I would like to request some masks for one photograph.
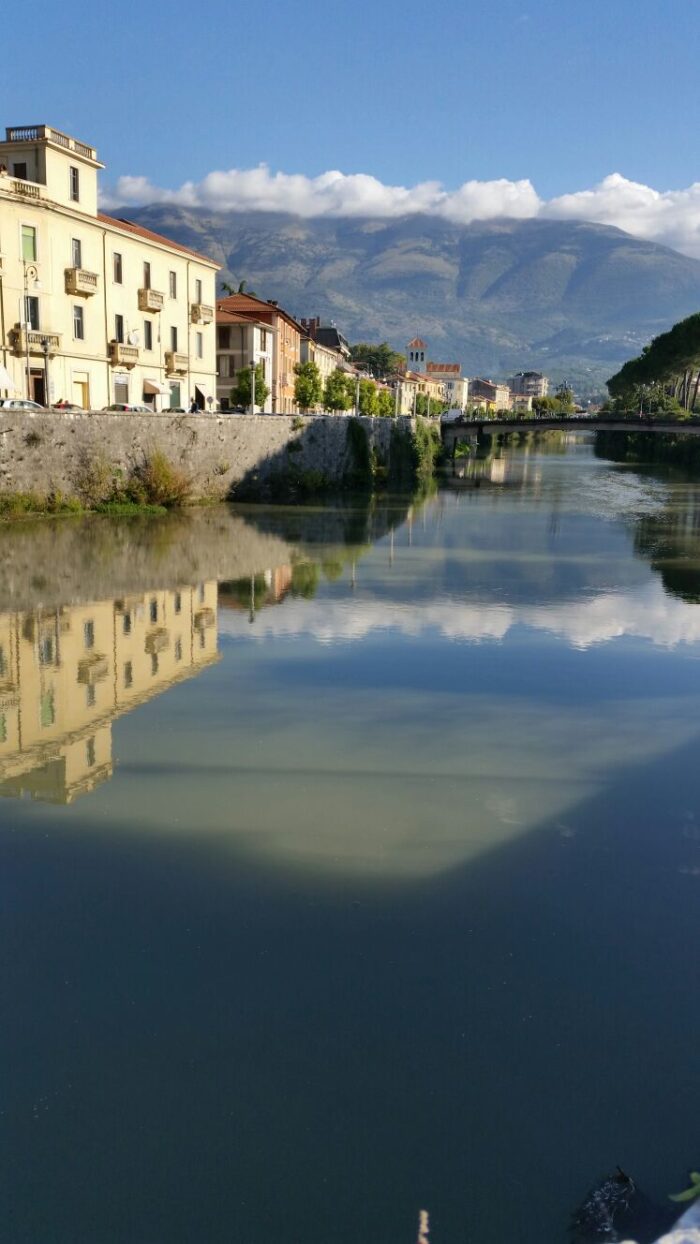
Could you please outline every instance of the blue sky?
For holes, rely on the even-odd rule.
[[[384,184],[406,186],[432,180],[451,190],[470,180],[530,180],[542,201],[591,188],[612,172],[660,191],[677,190],[695,181],[693,154],[698,126],[698,7],[695,0],[493,0],[489,3],[403,0],[313,0],[239,4],[215,0],[198,10],[177,0],[98,6],[72,0],[50,5],[42,0],[31,45],[31,76],[24,55],[11,56],[3,65],[6,125],[45,120],[95,144],[107,165],[110,183],[122,176],[146,178],[153,186],[173,188],[202,181],[211,170],[250,169],[264,162],[271,170],[317,177],[328,170],[368,174]]]

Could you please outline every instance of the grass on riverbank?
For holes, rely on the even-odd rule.
[[[75,493],[66,494],[54,489],[47,495],[30,492],[0,493],[0,522],[35,516],[79,515],[91,512],[116,516],[128,516],[146,514],[165,514],[168,510],[181,508],[189,502],[191,493],[191,480],[183,471],[176,467],[158,450],[134,463],[127,473],[111,465],[101,458],[84,456],[79,460],[74,479]]]

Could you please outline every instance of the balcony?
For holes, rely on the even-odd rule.
[[[84,685],[93,686],[102,681],[109,675],[109,662],[106,656],[99,654],[94,654],[79,661],[78,666],[78,683]]]
[[[161,311],[164,303],[164,296],[161,292],[148,288],[140,288],[138,291],[138,307],[140,311],[147,312],[156,313]]]
[[[165,628],[161,627],[149,632],[146,638],[144,647],[147,654],[151,655],[155,655],[166,650],[170,644],[169,631]]]
[[[109,351],[110,363],[115,366],[133,367],[139,361],[139,351],[137,347],[115,341],[109,342]]]
[[[37,330],[28,329],[23,325],[14,327],[10,334],[14,351],[17,355],[35,354],[44,355],[43,343],[48,341],[48,355],[52,356],[60,350],[61,340],[60,334]]]
[[[193,303],[191,307],[191,322],[194,324],[206,325],[212,323],[214,318],[214,308],[208,305],[200,303]]]
[[[188,370],[188,355],[174,351],[165,351],[165,370],[170,374],[185,374]]]
[[[41,200],[45,194],[45,188],[40,184],[35,182],[7,176],[2,176],[0,179],[0,187],[8,190],[12,193],[24,199],[36,201]]]
[[[210,607],[205,607],[194,614],[194,628],[199,631],[204,631],[216,625],[216,615],[214,610]]]
[[[65,270],[65,292],[70,295],[78,295],[89,296],[95,294],[98,288],[98,275],[82,268],[74,267]]]
[[[25,144],[45,140],[94,162],[97,162],[97,154],[95,149],[50,126],[42,125],[32,125],[6,128],[6,143],[15,142]]]

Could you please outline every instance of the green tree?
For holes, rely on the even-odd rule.
[[[225,281],[221,281],[221,289],[225,294],[230,295],[242,294],[246,293],[253,297],[257,297],[256,292],[247,289],[247,280],[242,280],[236,287]]]
[[[337,411],[348,410],[353,404],[354,393],[351,393],[348,383],[349,378],[354,386],[353,377],[349,377],[337,367],[328,377],[326,381],[323,398],[324,405],[327,410]]]
[[[247,367],[240,370],[236,376],[236,382],[231,390],[230,399],[233,406],[246,409],[250,407],[252,398],[251,385],[251,368]],[[258,363],[255,368],[255,407],[263,407],[271,391],[265,382],[263,363]]]
[[[654,338],[637,357],[627,361],[619,371],[607,381],[607,386],[612,398],[620,400],[626,409],[638,409],[635,390],[643,386],[662,387],[666,393],[677,400],[685,410],[693,409],[698,396],[698,387],[700,383],[700,313],[696,313],[678,322],[668,331]]]
[[[365,378],[359,380],[359,414],[366,416],[376,416],[379,410],[377,388],[373,381]]]
[[[377,415],[381,417],[393,417],[395,410],[395,399],[393,393],[387,389],[379,389],[377,393]]]
[[[574,408],[574,395],[572,390],[566,381],[562,381],[557,387],[556,392],[556,401],[558,406],[558,410],[563,414],[568,414],[573,412]]]
[[[540,396],[533,398],[533,411],[539,415],[549,415],[559,413],[560,409],[558,399],[552,396]]]
[[[358,364],[375,378],[380,379],[390,376],[405,368],[406,361],[405,356],[393,350],[388,343],[384,342],[378,345],[367,343],[359,343],[351,347],[351,355],[352,361]]]
[[[307,362],[296,364],[294,369],[296,378],[294,388],[294,395],[295,401],[301,410],[308,411],[323,401],[323,386],[320,372],[317,364],[312,361]]]

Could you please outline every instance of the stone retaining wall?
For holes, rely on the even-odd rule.
[[[353,422],[361,422],[380,461],[389,467],[393,427],[398,425],[410,431],[413,421],[405,417],[398,420],[363,418],[357,421],[341,416],[255,416],[210,414],[184,415],[101,412],[28,412],[1,410],[0,415],[0,491],[74,494],[77,468],[84,457],[99,458],[125,471],[149,452],[159,450],[191,476],[194,497],[224,497],[244,491],[251,495],[273,477],[316,472],[331,484],[339,484],[353,467],[353,446],[347,430]]]

